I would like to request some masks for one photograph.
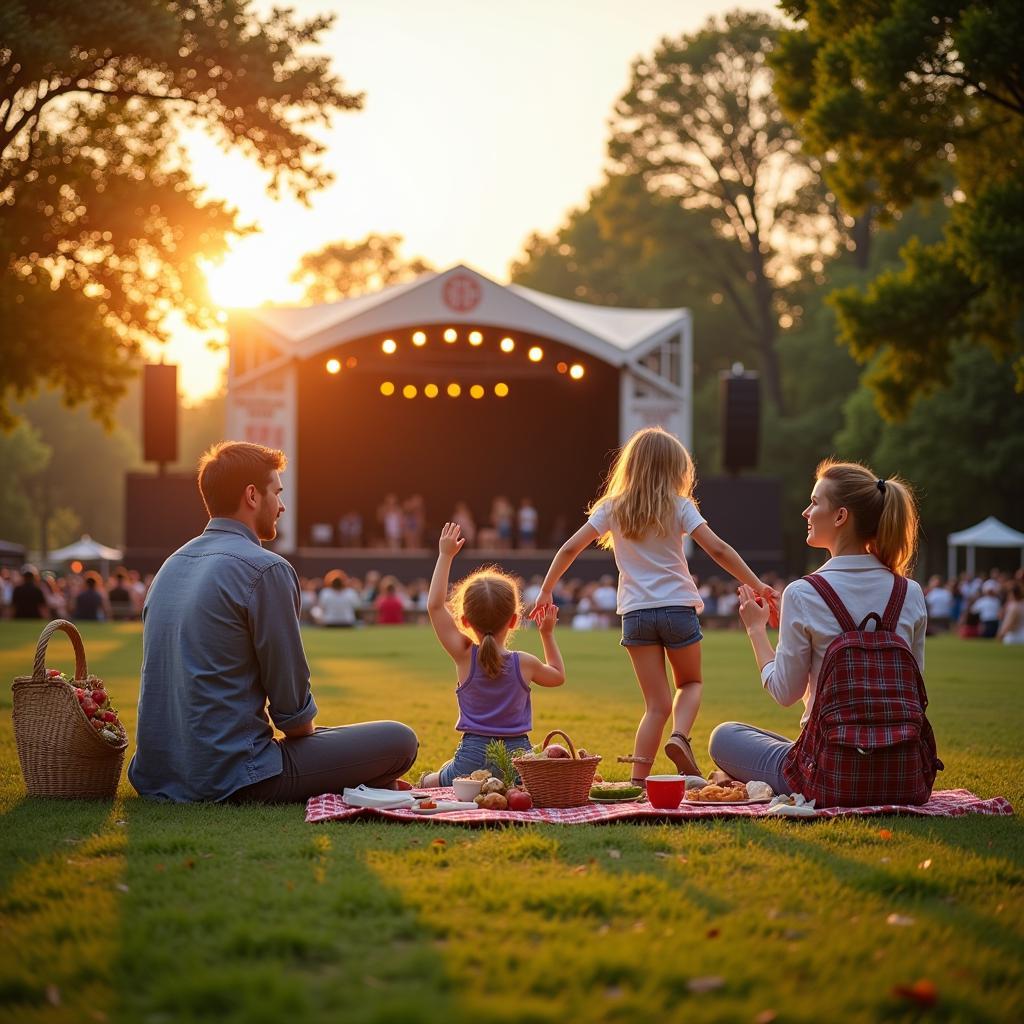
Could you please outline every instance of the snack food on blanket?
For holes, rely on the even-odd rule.
[[[610,782],[601,781],[594,784],[590,791],[590,797],[600,799],[638,797],[644,792],[643,787],[628,781]]]
[[[772,787],[765,782],[761,781],[751,781],[746,784],[746,790],[748,798],[752,800],[766,800],[771,798],[774,794]]]
[[[746,786],[742,783],[734,782],[720,785],[708,785],[698,789],[687,790],[685,795],[687,800],[695,802],[723,803],[744,801],[748,799]]]

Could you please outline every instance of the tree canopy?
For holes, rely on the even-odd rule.
[[[1014,359],[1020,384],[1024,384],[1024,282],[1019,271],[1024,264],[1024,80],[1019,44],[1024,32],[1024,8],[1014,0],[956,3],[939,0],[851,0],[787,0],[781,5],[800,27],[782,34],[774,57],[780,98],[815,151],[826,155],[828,182],[851,209],[874,209],[884,218],[896,218],[916,199],[945,193],[952,212],[943,238],[928,245],[910,241],[899,266],[885,272],[865,289],[845,289],[834,296],[842,338],[859,361],[872,363],[867,377],[882,413],[890,417],[905,416],[917,397],[951,380],[954,349],[960,338],[988,345],[998,357]]]
[[[700,31],[674,40],[666,39],[652,56],[635,61],[630,87],[616,105],[609,151],[619,173],[641,175],[651,189],[691,210],[706,211],[717,234],[731,244],[716,248],[713,257],[718,270],[719,288],[736,311],[741,325],[758,349],[770,397],[780,409],[784,401],[776,348],[780,317],[786,313],[785,287],[809,267],[817,274],[823,269],[821,259],[852,239],[844,236],[849,227],[821,185],[818,162],[804,152],[800,137],[777,103],[767,56],[778,36],[778,24],[760,13],[733,12],[721,20],[711,20]]]
[[[371,233],[360,241],[352,242],[341,240],[330,243],[319,250],[303,256],[291,279],[304,286],[306,302],[315,303],[331,302],[378,290],[389,285],[401,283],[433,269],[426,261],[418,257],[406,260],[401,253],[403,240],[401,235],[380,235]]]
[[[180,129],[193,126],[209,133],[224,147],[242,152],[265,170],[271,192],[288,191],[303,200],[331,180],[321,161],[325,149],[314,133],[337,111],[359,108],[362,97],[347,92],[316,46],[333,19],[324,16],[301,20],[284,8],[260,16],[250,0],[101,0],[69,5],[58,0],[7,0],[0,7],[0,322],[4,325],[4,356],[0,373],[0,425],[11,425],[10,402],[44,384],[57,386],[70,403],[88,402],[94,414],[110,422],[112,405],[133,372],[142,341],[164,339],[163,317],[174,307],[195,327],[209,327],[214,319],[199,261],[223,252],[227,234],[243,230],[226,203],[206,200],[191,178]]]

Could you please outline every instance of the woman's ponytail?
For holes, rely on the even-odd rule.
[[[897,476],[882,480],[864,465],[825,460],[817,468],[816,479],[827,481],[829,501],[836,507],[846,507],[851,515],[855,532],[873,554],[893,572],[906,576],[912,569],[916,554],[919,522],[915,498],[908,482]]]
[[[869,546],[879,559],[895,573],[906,576],[912,569],[916,554],[918,531],[918,514],[914,497],[909,485],[897,476],[883,481],[883,504],[875,536]]]

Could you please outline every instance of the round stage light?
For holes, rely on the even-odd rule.
[[[482,344],[483,340],[483,334],[479,331],[471,331],[468,337],[470,344],[474,346],[478,346]]]
[[[477,384],[470,387],[470,396],[475,399],[480,399],[484,396],[485,390],[482,386]]]
[[[439,393],[439,387],[435,384],[431,383],[424,386],[424,395],[428,398],[433,398],[437,397]]]
[[[461,388],[459,384],[452,382],[446,388],[448,396],[455,398],[459,397],[461,393]]]
[[[389,338],[382,341],[382,351],[387,354],[392,354],[396,351],[397,345],[394,339]]]
[[[509,337],[505,337],[501,339],[500,346],[501,350],[506,353],[509,353],[513,351],[515,347],[515,343],[513,339]]]
[[[456,341],[458,336],[457,332],[454,328],[449,328],[444,331],[443,337],[445,342],[452,343]]]
[[[585,370],[582,365],[577,363],[572,365],[569,370],[569,374],[572,379],[577,380],[581,379],[584,375]]]
[[[424,331],[416,331],[412,336],[413,344],[418,347],[421,347],[426,344],[427,337]]]
[[[534,346],[529,349],[528,356],[529,360],[534,362],[538,362],[543,359],[543,349],[538,346]]]
[[[385,396],[390,396],[394,394],[396,389],[394,382],[386,381],[380,385],[380,393]]]
[[[561,374],[565,374],[568,370],[568,364],[563,361],[557,362],[556,368],[557,372]]]
[[[337,358],[332,358],[326,361],[325,367],[328,373],[334,375],[340,372],[341,368],[341,363]]]
[[[509,388],[507,384],[499,381],[494,388],[494,392],[497,397],[506,397],[509,393]]]
[[[417,389],[415,385],[408,384],[403,387],[402,393],[405,398],[410,399],[415,398],[417,394]]]
[[[349,356],[345,362],[345,366],[350,369],[356,367],[358,363],[357,357],[353,356]]]

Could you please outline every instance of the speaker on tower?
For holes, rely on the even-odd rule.
[[[735,364],[731,371],[720,373],[720,387],[722,418],[722,463],[725,470],[731,473],[747,468],[755,468],[759,460],[760,406],[760,389],[759,374],[744,370],[741,364]]]
[[[176,462],[178,455],[178,439],[177,418],[178,412],[177,389],[177,368],[174,364],[146,364],[143,369],[143,448],[145,460],[163,464]]]

